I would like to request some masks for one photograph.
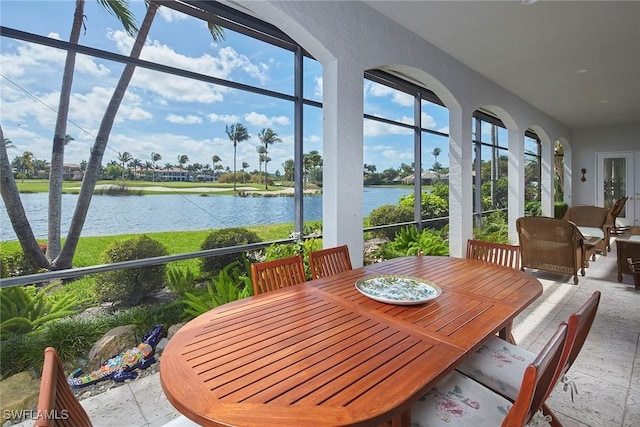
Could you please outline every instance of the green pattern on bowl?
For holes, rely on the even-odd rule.
[[[435,298],[441,294],[441,288],[432,282],[422,279],[407,276],[389,275],[379,275],[362,278],[356,282],[356,288],[365,295],[375,300],[387,303],[406,305],[413,304],[420,304]]]

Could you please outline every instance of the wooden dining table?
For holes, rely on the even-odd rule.
[[[410,405],[416,401],[495,333],[507,334],[514,318],[542,293],[542,285],[536,278],[523,272],[474,260],[449,257],[414,256],[389,260],[220,306],[188,322],[170,340],[161,357],[160,377],[163,390],[172,406],[196,423],[215,426],[283,426],[410,425]],[[437,298],[420,304],[402,305],[379,302],[361,293],[355,286],[356,280],[376,275],[395,275],[408,276],[436,284],[443,291]]]

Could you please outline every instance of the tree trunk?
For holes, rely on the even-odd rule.
[[[68,49],[65,64],[59,101],[56,125],[54,133],[50,168],[49,185],[48,228],[47,257],[52,260],[60,254],[61,248],[61,226],[62,192],[64,165],[64,153],[66,132],[70,100],[76,56],[76,52]],[[84,0],[76,0],[73,24],[69,41],[72,45],[78,43],[83,22],[84,8]]]
[[[135,70],[135,65],[127,64],[115,89],[104,115],[93,146],[87,168],[87,172],[83,181],[67,238],[59,256],[53,262],[55,268],[70,268],[90,204],[93,193],[99,174],[103,157],[108,141],[109,136],[121,102]],[[149,1],[146,14],[131,51],[130,58],[138,59],[159,5],[153,1]]]
[[[0,125],[0,191],[13,227],[26,257],[32,261],[35,265],[41,268],[49,268],[49,262],[39,246],[36,240],[20,199],[20,195],[14,178],[12,168],[8,158],[3,132]]]

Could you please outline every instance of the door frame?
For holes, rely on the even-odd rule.
[[[640,220],[637,216],[640,211],[640,151],[621,151],[617,152],[596,152],[596,206],[604,206],[604,165],[605,159],[618,158],[622,158],[626,160],[625,170],[626,168],[626,190],[625,195],[629,197],[625,205],[624,212],[617,220],[617,224],[625,226],[640,226]]]

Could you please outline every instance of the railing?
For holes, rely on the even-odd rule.
[[[84,276],[118,270],[146,267],[165,264],[176,261],[231,254],[261,249],[276,244],[292,243],[299,239],[293,238],[222,248],[212,249],[186,253],[133,260],[85,267],[51,271],[27,275],[4,278],[0,278],[0,289],[24,285],[47,282],[55,280],[79,278]],[[416,221],[392,224],[364,228],[363,232],[375,231],[393,227],[416,226]],[[421,225],[449,219],[447,217],[422,220]],[[303,239],[322,237],[322,234],[310,236],[304,236]]]
[[[231,254],[241,252],[261,249],[269,246],[273,244],[290,243],[297,239],[290,238],[281,240],[244,245],[225,248],[212,249],[194,252],[148,258],[93,266],[52,271],[21,276],[5,278],[0,279],[0,289],[23,285],[46,282],[54,280],[77,278],[93,274],[104,273],[110,271],[151,266],[164,264],[175,261],[214,256]]]

